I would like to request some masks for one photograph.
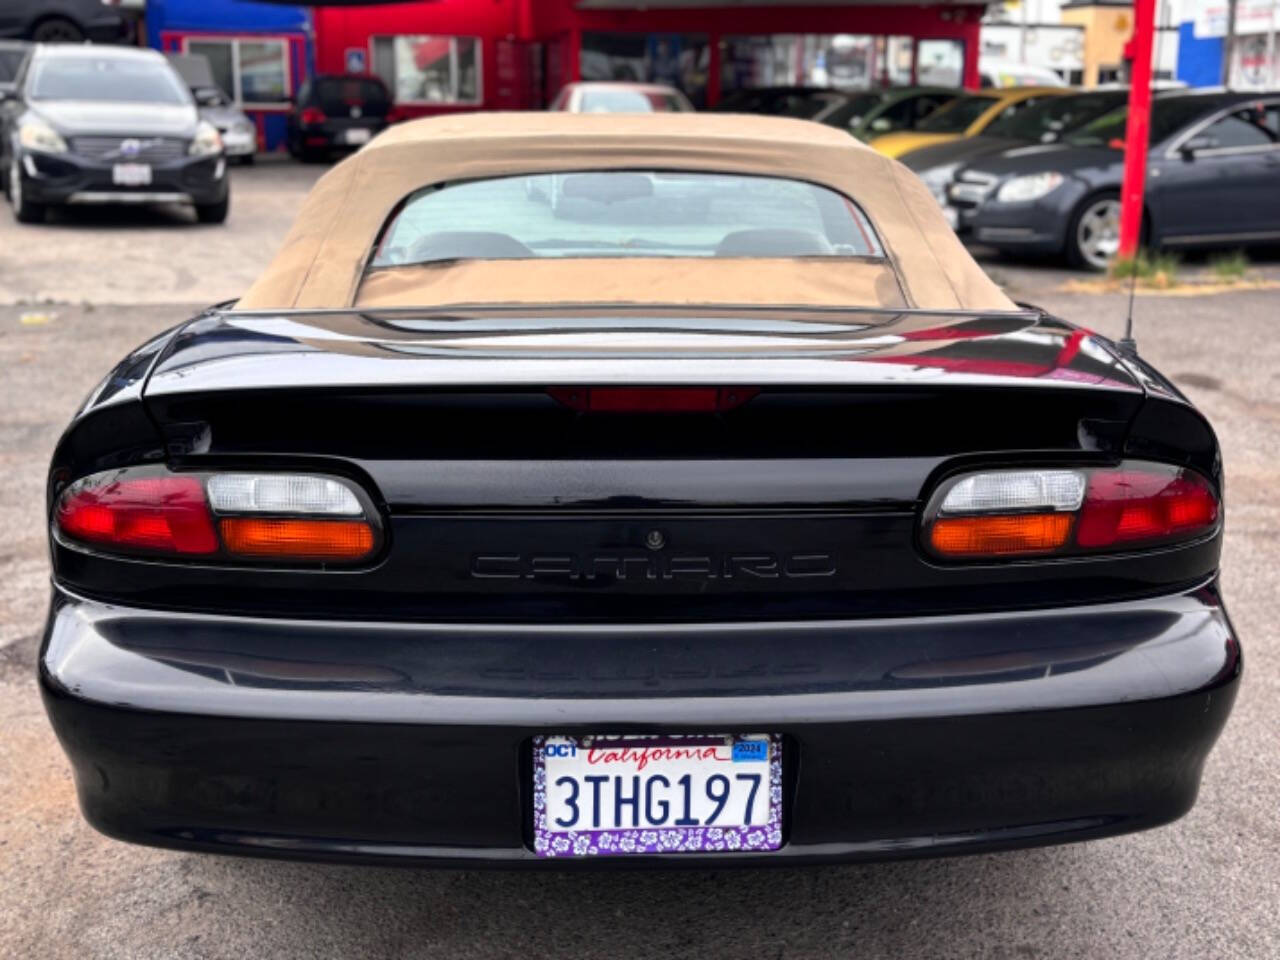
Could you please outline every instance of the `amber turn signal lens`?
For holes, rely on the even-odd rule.
[[[362,521],[273,518],[234,517],[221,519],[219,529],[224,546],[229,553],[244,556],[323,560],[356,560],[364,558],[372,552],[375,542],[374,531],[368,523]]]
[[[1070,536],[1074,517],[1071,513],[1034,514],[940,518],[933,525],[930,531],[931,546],[939,555],[959,557],[982,556],[1002,556],[1043,553],[1056,550],[1066,544]]]

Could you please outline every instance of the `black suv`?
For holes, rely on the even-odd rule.
[[[223,143],[217,129],[199,117],[190,91],[159,52],[134,48],[70,45],[37,45],[21,66],[12,91],[0,97],[0,176],[19,222],[41,222],[51,204],[184,203],[193,205],[201,222],[223,222],[228,212],[229,192]]]
[[[391,121],[392,110],[391,95],[383,82],[376,77],[360,74],[319,75],[304,83],[297,94],[288,123],[287,148],[293,157],[305,160],[323,159],[337,151],[351,151],[362,146],[384,129]]]

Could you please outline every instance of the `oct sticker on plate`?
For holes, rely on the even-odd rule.
[[[533,739],[533,777],[535,852],[542,857],[666,854],[689,852],[762,852],[780,849],[782,839],[781,736],[768,734],[742,735],[688,735],[538,736]]]

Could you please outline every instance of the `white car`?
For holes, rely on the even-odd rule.
[[[1002,88],[1022,86],[1035,86],[1064,87],[1069,86],[1061,75],[1050,68],[1038,65],[1009,61],[980,58],[979,65],[982,88]]]
[[[549,110],[580,113],[693,112],[694,106],[681,91],[667,85],[618,82],[578,82],[565,85],[550,106]]]
[[[564,85],[548,109],[552,111],[580,113],[638,113],[661,112],[694,112],[694,106],[682,92],[668,85],[625,82],[578,82]],[[528,199],[548,201],[554,216],[562,217],[564,208],[563,179],[560,175],[549,175],[542,177],[529,177],[524,181]]]

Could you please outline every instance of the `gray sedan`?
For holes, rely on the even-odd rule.
[[[1164,95],[1152,107],[1144,228],[1145,244],[1155,247],[1236,246],[1280,240],[1280,94],[1204,92]],[[982,158],[958,171],[946,197],[971,227],[977,241],[1006,251],[1064,255],[1075,266],[1102,271],[1117,251],[1127,107],[1102,116],[1056,144],[1024,146]]]

